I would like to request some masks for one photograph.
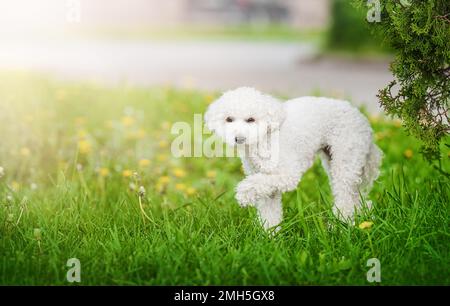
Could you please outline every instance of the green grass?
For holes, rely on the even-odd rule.
[[[173,27],[160,28],[150,27],[135,27],[108,28],[70,29],[64,32],[64,37],[70,36],[77,37],[89,37],[97,39],[140,40],[175,40],[179,41],[186,40],[221,40],[272,41],[292,42],[305,41],[317,42],[323,39],[325,33],[325,29],[298,29],[283,25],[270,24],[268,25],[260,25],[250,26],[246,25],[236,26],[217,26],[213,27],[197,26]]]
[[[385,153],[381,175],[371,194],[375,210],[357,218],[357,223],[372,220],[373,226],[369,229],[346,226],[333,219],[330,212],[331,198],[326,176],[318,163],[304,177],[297,191],[284,194],[285,220],[279,233],[273,238],[261,230],[256,222],[254,209],[240,209],[234,199],[233,188],[243,176],[239,160],[220,158],[197,158],[175,159],[170,156],[170,124],[177,121],[192,121],[193,113],[202,113],[215,94],[168,88],[139,89],[126,86],[104,88],[90,84],[61,83],[32,76],[8,73],[0,75],[0,164],[6,174],[0,179],[0,284],[66,284],[67,260],[73,256],[81,260],[81,284],[141,284],[176,285],[243,284],[247,285],[352,284],[371,285],[366,281],[367,259],[375,257],[381,261],[382,285],[403,284],[450,284],[450,181],[422,160],[415,140],[404,133],[397,122],[375,117],[371,118],[378,144]],[[142,185],[146,190],[143,207],[148,219],[140,212],[137,188]],[[447,157],[442,166],[449,171],[450,162]],[[129,177],[130,171],[139,173]]]

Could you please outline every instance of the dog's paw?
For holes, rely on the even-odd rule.
[[[255,205],[256,201],[259,199],[257,190],[255,185],[251,181],[246,179],[239,183],[236,189],[236,193],[235,197],[238,202],[242,207],[246,207],[251,205]]]
[[[343,207],[339,208],[335,206],[333,206],[333,214],[341,221],[348,224],[354,224],[354,217],[355,211],[354,207]]]
[[[236,190],[235,198],[237,202],[238,202],[241,207],[245,207],[254,206],[254,203],[249,200],[244,193],[238,192]]]

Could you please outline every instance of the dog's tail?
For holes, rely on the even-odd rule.
[[[367,193],[371,190],[374,181],[378,178],[379,174],[379,170],[381,162],[383,155],[383,153],[376,144],[372,143],[368,155],[366,164],[363,169],[362,185],[361,186],[363,190]]]

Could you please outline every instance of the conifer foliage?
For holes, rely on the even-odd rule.
[[[395,52],[395,59],[391,65],[391,69],[395,78],[390,84],[380,91],[378,96],[381,104],[387,114],[397,116],[402,119],[408,132],[417,137],[423,142],[422,152],[429,161],[438,160],[441,156],[440,144],[448,141],[450,132],[449,117],[450,85],[450,0],[379,0],[377,4],[380,11],[378,21],[369,23],[370,27],[376,31],[380,31],[385,41]],[[358,6],[368,6],[375,5],[376,0],[357,0]],[[446,143],[447,148],[450,143]]]

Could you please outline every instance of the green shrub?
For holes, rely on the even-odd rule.
[[[326,48],[333,51],[351,51],[355,52],[364,51],[379,51],[384,50],[381,43],[381,38],[372,36],[365,20],[366,13],[364,9],[357,9],[347,0],[333,0],[331,7],[331,24],[328,33]]]
[[[381,0],[381,10],[380,21],[371,24],[372,30],[382,33],[383,37],[395,51],[395,60],[391,65],[391,69],[395,78],[387,87],[381,90],[379,94],[380,102],[387,114],[397,116],[401,118],[407,131],[422,140],[422,151],[428,161],[435,161],[440,159],[443,145],[450,146],[448,142],[450,130],[449,119],[450,85],[450,4],[449,0]],[[360,7],[367,5],[365,0],[356,1]]]

